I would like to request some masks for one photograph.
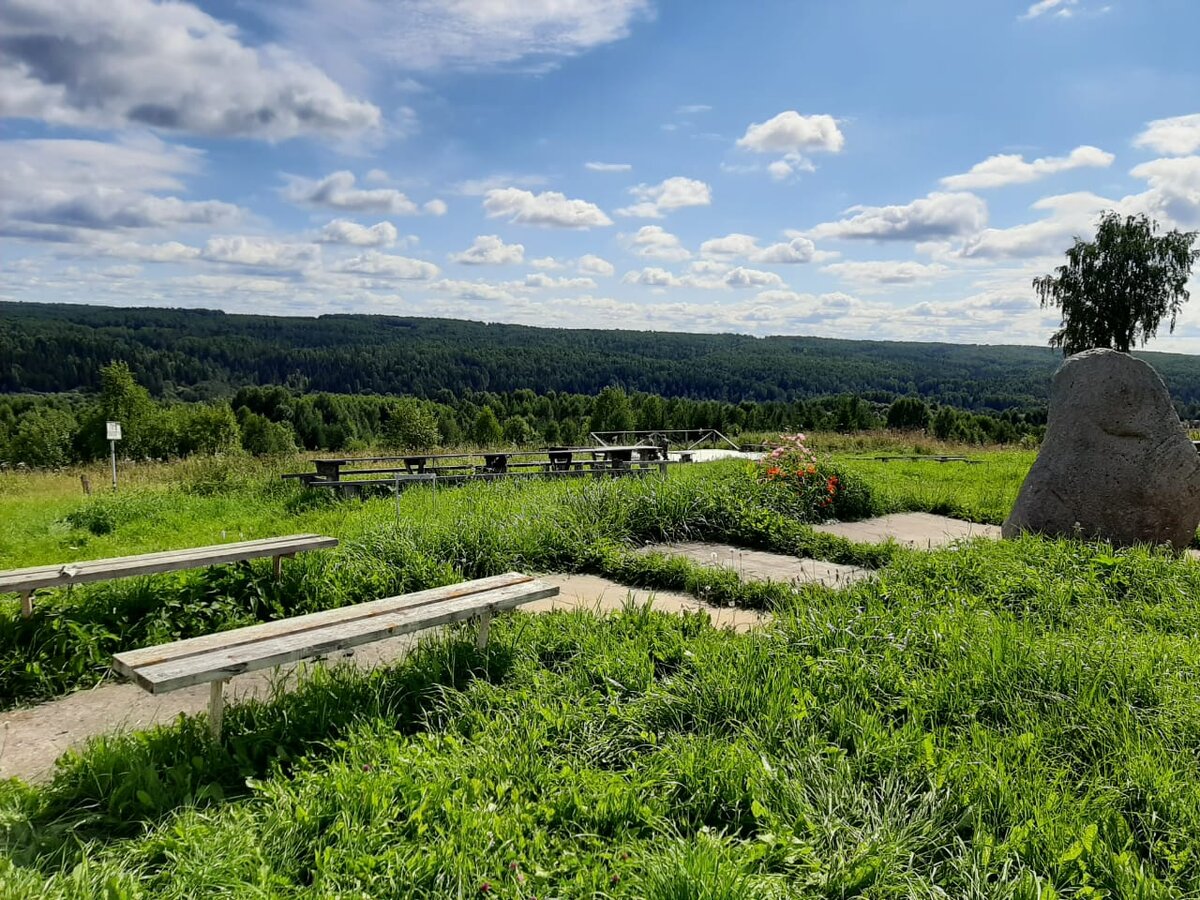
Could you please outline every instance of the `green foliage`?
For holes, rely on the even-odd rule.
[[[910,430],[923,431],[930,427],[931,414],[928,406],[920,397],[901,397],[894,401],[888,409],[886,419],[886,427],[893,430]]]
[[[487,447],[494,446],[500,442],[503,436],[502,430],[495,414],[490,406],[484,406],[480,410],[471,427],[470,434],[471,439],[474,444],[481,447]]]
[[[1144,215],[1122,217],[1112,210],[1101,215],[1094,241],[1077,240],[1067,252],[1067,263],[1055,269],[1055,274],[1034,278],[1033,285],[1043,306],[1060,308],[1063,324],[1050,338],[1050,345],[1069,355],[1093,348],[1109,348],[1125,352],[1152,339],[1165,317],[1173,333],[1178,315],[1190,295],[1186,288],[1193,264],[1200,258],[1200,249],[1192,249],[1198,233],[1173,230],[1156,237],[1158,226]]]
[[[401,398],[390,403],[385,410],[386,417],[382,429],[382,437],[385,446],[406,451],[419,451],[431,449],[437,445],[440,437],[437,419],[423,404],[412,398]]]
[[[274,422],[241,406],[238,413],[240,426],[242,447],[248,452],[255,455],[276,455],[294,452],[296,448],[294,433],[289,425],[283,422]]]
[[[629,400],[624,390],[619,387],[608,386],[601,391],[593,406],[589,426],[590,432],[619,432],[631,430],[634,426],[634,416]]]
[[[73,459],[72,440],[77,424],[73,416],[67,411],[50,407],[33,408],[21,417],[10,440],[6,444],[0,443],[0,452],[10,463],[21,463],[28,466],[49,468],[65,466]]]

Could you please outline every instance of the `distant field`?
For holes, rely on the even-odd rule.
[[[193,718],[150,732],[106,738],[65,759],[49,785],[0,784],[0,896],[16,898],[368,897],[647,898],[1186,898],[1200,893],[1200,648],[1200,565],[1162,553],[1036,539],[968,544],[932,553],[853,544],[818,534],[786,515],[740,461],[675,468],[667,479],[481,485],[367,501],[340,502],[284,484],[261,462],[221,469],[206,461],[131,471],[122,495],[81,498],[76,474],[0,476],[2,567],[308,529],[342,536],[338,550],[296,558],[275,586],[267,563],[49,593],[28,622],[8,602],[0,610],[0,690],[7,706],[97,682],[115,649],[512,569],[598,572],[619,580],[773,611],[774,625],[746,636],[716,631],[703,620],[634,609],[601,620],[579,613],[502,617],[483,653],[463,633],[449,632],[393,668],[319,673],[294,693],[230,708],[220,744]],[[976,452],[981,464],[859,461],[869,448],[840,445],[836,460],[864,511],[935,510],[996,522],[1034,457],[1025,451]],[[718,540],[870,566],[879,576],[843,590],[739,581],[735,574],[629,551],[650,541],[681,538]]]

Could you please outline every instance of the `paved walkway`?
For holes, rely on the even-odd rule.
[[[108,682],[33,707],[0,713],[0,778],[20,777],[32,781],[48,779],[55,760],[71,747],[81,745],[89,736],[117,731],[137,730],[168,723],[181,714],[193,714],[207,710],[209,685],[199,685],[155,696],[129,683]],[[715,625],[742,631],[763,623],[766,615],[749,610],[712,607],[689,595],[629,588],[603,578],[583,575],[548,575],[541,578],[560,587],[560,597],[529,603],[521,608],[530,612],[577,608],[605,612],[621,609],[626,602],[644,603],[652,597],[654,609],[672,612],[707,610]],[[236,676],[225,689],[228,700],[268,695],[275,684],[292,685],[303,668],[327,663],[311,662],[297,666]],[[366,669],[401,659],[412,649],[423,632],[374,643],[332,658],[329,662],[347,662]]]
[[[878,543],[893,539],[899,544],[919,549],[932,549],[966,538],[981,537],[995,539],[1000,538],[1000,527],[992,525],[984,525],[927,513],[899,513],[856,522],[841,522],[814,526],[815,530],[843,537],[855,542]]]
[[[750,550],[726,544],[697,542],[650,545],[645,552],[655,552],[687,558],[703,566],[730,569],[746,580],[767,580],[796,584],[817,583],[836,588],[845,586],[870,575],[869,570],[851,566],[757,550]]]

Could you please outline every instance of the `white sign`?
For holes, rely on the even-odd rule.
[[[118,441],[122,439],[122,428],[120,423],[110,421],[106,423],[107,435],[107,440],[112,441]]]

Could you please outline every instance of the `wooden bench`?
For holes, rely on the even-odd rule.
[[[273,557],[275,578],[280,576],[282,558],[291,557],[300,552],[335,547],[339,542],[335,538],[309,534],[295,535],[138,555],[35,567],[0,572],[0,593],[19,593],[22,599],[22,615],[31,616],[33,592],[39,589],[64,586],[174,571],[265,557]]]
[[[115,654],[112,668],[149,692],[159,694],[202,683],[210,683],[210,730],[219,737],[224,705],[224,684],[235,675],[323,656],[365,644],[463,620],[478,619],[477,647],[486,646],[491,618],[496,613],[535,600],[558,595],[559,588],[518,572],[497,576],[246,627],[162,645]]]

